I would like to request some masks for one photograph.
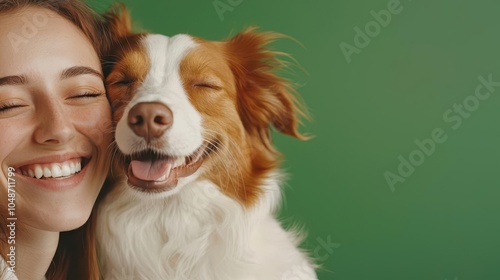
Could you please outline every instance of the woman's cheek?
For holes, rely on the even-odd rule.
[[[17,149],[21,149],[31,141],[33,126],[30,120],[17,120],[7,119],[5,120],[0,120],[0,168],[4,167],[5,160],[12,154],[16,152]]]
[[[81,110],[75,110],[71,113],[73,116],[75,126],[78,131],[85,136],[88,141],[83,141],[79,147],[78,152],[82,152],[86,154],[91,153],[93,149],[98,148],[105,149],[112,142],[111,127],[111,112],[109,104],[105,101],[85,108]]]

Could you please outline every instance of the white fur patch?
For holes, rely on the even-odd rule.
[[[270,211],[279,203],[280,190],[275,179],[269,178],[262,201],[251,209],[246,209],[237,202],[220,192],[218,187],[209,181],[197,181],[185,186],[179,194],[163,199],[139,199],[124,192],[122,188],[115,188],[106,198],[100,207],[97,231],[103,267],[104,279],[109,280],[145,279],[198,280],[210,280],[261,279],[271,280],[316,279],[312,266],[303,253],[296,249],[298,239],[292,234],[283,230]],[[307,272],[298,278],[289,278],[295,267]]]

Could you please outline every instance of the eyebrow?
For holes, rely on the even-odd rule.
[[[99,77],[101,79],[103,79],[103,75],[99,72],[89,67],[81,66],[75,66],[64,70],[61,74],[61,79],[66,79],[81,75],[89,74],[92,75]]]
[[[1,77],[0,80],[0,86],[5,85],[20,85],[27,84],[28,80],[26,77],[27,76],[21,76],[15,75],[17,76],[11,76]]]
[[[61,74],[60,79],[66,79],[81,75],[90,74],[98,77],[103,80],[103,75],[99,72],[89,67],[81,66],[75,66],[64,70]],[[11,76],[0,77],[0,86],[11,85],[23,85],[28,84],[28,78],[23,75],[15,75]]]

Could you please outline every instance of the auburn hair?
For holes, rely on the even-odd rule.
[[[77,229],[67,232],[60,233],[59,244],[52,262],[46,274],[47,280],[62,280],[66,279],[79,280],[99,280],[99,270],[96,249],[94,214],[92,214],[90,218],[84,225]],[[100,58],[108,47],[109,36],[106,30],[102,16],[93,11],[83,0],[0,0],[0,15],[7,13],[13,13],[29,7],[34,7],[47,9],[66,19],[80,29],[90,42]],[[3,250],[3,243],[7,241],[0,238],[0,254],[5,260],[6,254]],[[0,216],[0,224],[5,223],[5,218]],[[0,278],[2,278],[3,271],[0,271]]]

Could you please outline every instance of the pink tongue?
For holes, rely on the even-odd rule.
[[[130,166],[135,177],[142,180],[153,181],[157,180],[167,174],[167,178],[172,166],[172,162],[167,160],[148,161],[144,161],[132,160]]]

